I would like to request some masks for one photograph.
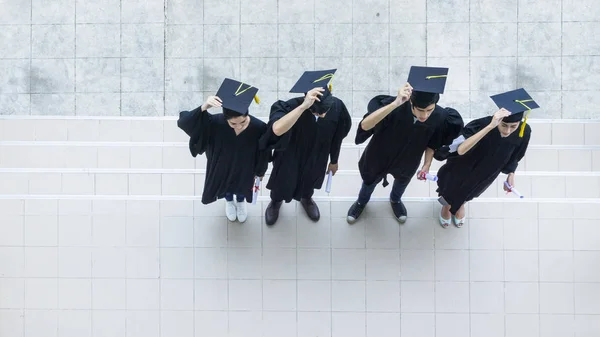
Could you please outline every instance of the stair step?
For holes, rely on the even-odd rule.
[[[206,157],[202,155],[195,158],[190,155],[187,142],[75,142],[50,141],[44,142],[14,141],[0,142],[0,168],[19,168],[23,167],[38,168],[50,167],[55,168],[82,167],[94,168],[98,167],[109,168],[138,168],[203,169],[206,165]],[[526,154],[519,166],[519,171],[600,171],[600,146],[577,145],[573,146],[541,145],[530,145]],[[357,169],[357,164],[365,147],[344,143],[340,154],[339,163],[341,168]],[[434,160],[432,164],[432,169],[437,169],[444,163]]]
[[[0,194],[65,194],[102,195],[173,195],[200,196],[204,188],[205,174],[198,171],[188,170],[135,170],[87,169],[53,170],[33,169],[22,172],[18,168],[10,173],[6,170],[0,171]],[[527,198],[600,198],[600,172],[571,172],[563,173],[541,172],[525,172],[516,174],[516,189]],[[362,180],[357,170],[340,170],[333,179],[330,197],[355,197],[358,193]],[[437,197],[437,183],[429,181],[419,181],[415,178],[409,185],[405,193],[405,197]],[[506,199],[515,198],[512,194],[506,195],[502,187],[505,179],[505,175],[500,175],[492,185],[481,196]],[[377,197],[387,197],[391,190],[391,186],[384,188],[378,185],[373,195]],[[266,196],[270,192],[264,187],[269,178],[268,173],[264,178],[260,194]],[[315,196],[327,196],[324,187],[315,191]]]
[[[207,205],[202,204],[198,197],[153,195],[143,196],[99,196],[77,195],[26,195],[14,196],[0,195],[0,215],[109,215],[113,216],[126,215],[134,215],[176,217],[224,217],[223,200]],[[479,198],[467,204],[467,216],[472,219],[504,219],[504,221],[532,221],[548,219],[550,221],[562,220],[569,221],[580,219],[600,219],[600,214],[597,210],[600,205],[600,199],[574,199],[568,200],[546,199],[525,199]],[[433,198],[407,198],[402,199],[409,213],[409,221],[420,218],[431,218],[434,222],[438,216],[441,205]],[[323,217],[345,218],[348,209],[355,199],[346,197],[314,197],[315,201],[319,206]],[[372,198],[364,213],[364,218],[386,218],[391,216],[389,201],[385,198]],[[280,217],[284,218],[305,214],[302,208],[296,201],[282,205]],[[261,217],[269,202],[268,198],[262,196],[257,204],[247,206],[252,216]]]

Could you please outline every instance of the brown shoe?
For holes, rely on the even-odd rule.
[[[277,202],[273,201],[271,201],[268,206],[265,213],[265,220],[267,225],[270,226],[274,225],[278,219],[279,213],[280,208],[282,204],[282,201]]]
[[[319,209],[317,205],[313,200],[312,198],[308,199],[302,198],[300,202],[309,218],[313,221],[316,222],[320,219],[320,213]]]

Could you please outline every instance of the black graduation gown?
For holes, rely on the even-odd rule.
[[[437,105],[428,119],[424,123],[417,121],[412,112],[410,102],[406,102],[395,109],[373,128],[365,132],[359,125],[355,140],[355,144],[361,144],[372,136],[359,161],[359,168],[362,179],[368,185],[384,180],[383,186],[388,186],[387,175],[391,174],[394,178],[409,178],[415,175],[424,152],[428,147],[434,150],[451,143],[453,139],[457,137],[464,124],[462,118],[458,112],[451,108],[443,108]],[[381,95],[373,98],[368,105],[368,112],[363,119],[379,109],[393,102],[396,97],[385,95]]]
[[[229,126],[223,114],[210,114],[199,107],[191,111],[181,111],[179,117],[178,126],[190,136],[189,147],[191,154],[195,157],[206,152],[207,162],[204,188],[201,200],[203,204],[209,204],[219,199],[224,198],[226,193],[232,193],[245,196],[247,202],[252,202],[254,181],[254,176],[264,176],[267,169],[269,158],[269,152],[259,150],[259,140],[266,130],[266,123],[250,115],[250,123],[244,131],[236,136],[234,129]]]
[[[352,119],[343,102],[334,96],[334,103],[325,117],[316,119],[312,113],[305,111],[290,130],[278,138],[272,131],[273,124],[285,115],[301,105],[304,99],[302,96],[285,101],[280,100],[272,104],[267,131],[261,140],[261,149],[273,150],[273,168],[267,187],[271,192],[271,198],[276,201],[284,200],[289,203],[292,199],[299,200],[303,197],[312,196],[314,189],[321,189],[326,174],[328,162],[337,164],[343,139],[347,136],[351,127]]]
[[[451,154],[444,165],[438,170],[438,194],[443,197],[451,206],[451,213],[455,214],[463,204],[481,195],[495,180],[501,172],[507,174],[515,172],[519,162],[525,155],[531,135],[531,128],[526,125],[523,137],[519,137],[520,127],[508,137],[502,138],[497,127],[485,136],[468,152],[461,156],[456,152]],[[491,122],[492,116],[474,120],[466,125],[462,132],[462,136],[466,139],[472,136],[487,126]]]

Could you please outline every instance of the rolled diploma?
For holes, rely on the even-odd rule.
[[[439,178],[435,175],[432,175],[428,173],[426,173],[425,176],[426,179],[432,181],[436,182],[438,179]]]
[[[256,204],[258,198],[258,194],[260,187],[260,182],[261,182],[259,177],[256,177],[255,179],[253,193],[253,199],[252,204]]]
[[[326,192],[329,193],[330,193],[331,189],[332,179],[332,171],[329,171],[326,185]]]
[[[435,175],[429,174],[430,173],[425,173],[421,172],[420,177],[420,178],[424,178],[428,180],[436,182],[438,179],[439,178]]]
[[[525,198],[517,191],[519,190],[514,189],[506,180],[504,183],[504,184],[507,189],[518,197],[521,198]]]

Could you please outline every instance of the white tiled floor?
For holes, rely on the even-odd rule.
[[[407,202],[410,218],[403,226],[393,220],[387,202],[372,202],[359,222],[351,226],[344,220],[350,202],[320,202],[322,221],[313,224],[295,203],[284,205],[278,225],[268,229],[261,218],[267,203],[249,207],[250,217],[245,224],[227,222],[221,202],[208,206],[189,200],[164,200],[170,196],[181,199],[202,193],[202,172],[175,172],[179,169],[204,169],[205,157],[190,157],[186,137],[173,120],[50,120],[0,119],[0,239],[0,337],[418,337],[600,337],[600,255],[599,176],[590,173],[600,171],[599,123],[572,123],[533,121],[534,138],[520,169],[519,190],[528,196],[565,198],[574,197],[591,198],[584,202],[515,202],[514,198],[504,198],[500,185],[490,189],[481,197],[494,198],[469,204],[467,227],[443,229],[437,224],[437,204],[430,202]],[[347,137],[339,160],[344,170],[354,170],[362,148],[351,146],[354,137]],[[334,196],[355,196],[358,185],[350,174],[341,174],[334,182]],[[406,196],[435,196],[432,186],[412,183]],[[145,195],[162,200],[92,200],[94,194],[103,196]],[[34,200],[38,195],[78,195],[76,200]],[[8,195],[29,195],[28,200],[10,200]],[[390,190],[378,188],[374,196],[386,196]],[[67,171],[81,168],[99,170],[93,173]],[[23,169],[42,169],[34,174]]]
[[[316,224],[309,221],[295,203],[284,205],[280,222],[270,229],[261,222],[261,206],[250,207],[251,216],[245,224],[229,223],[222,215],[222,203],[206,206],[187,201],[0,200],[0,336],[5,337],[256,337],[401,337],[600,337],[600,221],[577,211],[575,203],[562,205],[562,214],[576,214],[575,218],[556,220],[547,210],[556,205],[503,206],[505,216],[499,219],[491,210],[504,204],[473,203],[469,210],[471,218],[464,229],[443,229],[436,223],[434,203],[409,203],[410,220],[403,226],[391,219],[388,203],[372,202],[365,213],[365,220],[350,226],[344,220],[348,202],[321,202],[322,220]]]

